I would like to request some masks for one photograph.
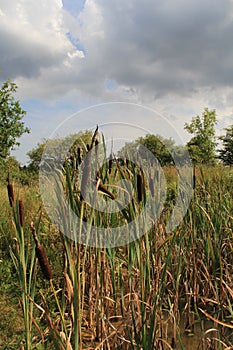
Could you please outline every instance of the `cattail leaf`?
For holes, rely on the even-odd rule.
[[[24,215],[24,211],[23,202],[20,198],[18,202],[19,204],[19,216],[20,226],[23,227],[24,225],[24,220],[25,222]]]

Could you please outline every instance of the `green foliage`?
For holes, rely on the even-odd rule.
[[[219,157],[223,162],[226,165],[233,165],[233,125],[231,125],[231,126],[225,129],[226,130],[226,134],[225,135],[220,137],[219,139],[222,141],[223,145],[223,149],[219,150]]]
[[[38,143],[37,146],[27,153],[28,157],[30,158],[30,162],[28,168],[31,171],[37,172],[39,169],[39,167],[44,150],[45,149],[46,141],[42,142],[44,143]]]
[[[58,161],[65,159],[65,156],[67,156],[67,152],[74,153],[77,147],[84,148],[84,152],[86,152],[86,144],[90,144],[92,136],[92,132],[87,130],[85,131],[80,131],[78,134],[70,135],[64,138],[48,139],[49,140],[43,139],[42,143],[38,143],[36,147],[27,153],[28,157],[30,158],[30,162],[28,166],[28,170],[34,172],[38,172],[41,161],[43,156],[44,160],[49,163]]]
[[[171,165],[173,162],[172,156],[169,150],[172,147],[174,147],[174,141],[171,139],[163,139],[161,136],[157,135],[151,135],[149,134],[144,137],[140,137],[138,140],[138,143],[144,146],[156,156],[160,162],[161,166],[167,165]]]
[[[10,156],[6,159],[0,158],[0,184],[5,184],[8,174],[9,169],[12,179],[19,184],[26,185],[31,185],[36,179],[37,178],[35,173],[30,170],[26,167],[21,167],[18,161],[12,156]]]
[[[13,157],[8,157],[8,160],[0,158],[0,183],[5,184],[7,179],[8,171],[9,168],[14,179],[19,178],[19,171],[20,173],[19,165],[18,161]]]
[[[191,139],[187,144],[188,150],[193,161],[194,161],[200,164],[214,164],[216,161],[215,153],[216,143],[215,133],[216,115],[216,110],[209,110],[206,107],[203,112],[201,117],[197,116],[193,118],[190,124],[186,123],[184,127],[190,134],[195,135]]]
[[[144,146],[148,150],[157,158],[161,166],[169,166],[174,165],[174,157],[177,162],[183,165],[185,161],[185,148],[180,145],[175,145],[175,141],[171,138],[167,139],[159,135],[147,134],[146,136],[140,137],[133,142],[127,143],[118,154],[127,156],[127,153],[137,149],[142,157],[143,159],[143,151],[140,152],[140,145]]]
[[[0,90],[0,157],[5,159],[10,154],[10,150],[14,149],[14,147],[20,144],[17,140],[24,133],[28,133],[30,132],[29,128],[25,127],[22,120],[26,113],[20,106],[20,102],[13,97],[13,95],[17,89],[17,85],[9,80],[4,82]]]

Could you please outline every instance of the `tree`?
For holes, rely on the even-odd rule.
[[[93,131],[87,130],[85,131],[81,131],[77,134],[69,135],[64,138],[46,139],[42,140],[42,142],[37,144],[38,145],[27,153],[27,154],[30,159],[30,162],[27,168],[31,171],[38,172],[40,165],[43,155],[43,160],[53,165],[56,161],[58,164],[66,158],[70,156],[71,158],[76,156],[78,146],[81,149],[83,156],[86,152],[86,145],[91,143]]]
[[[187,147],[190,154],[191,159],[195,162],[205,164],[214,164],[216,161],[215,151],[216,147],[215,126],[217,122],[216,119],[216,110],[209,110],[206,107],[203,112],[201,117],[197,116],[193,118],[190,124],[186,123],[184,127],[190,134],[195,135],[191,139],[187,144]]]
[[[20,175],[20,166],[19,162],[15,159],[16,158],[11,156],[7,158],[7,160],[0,158],[0,184],[6,184],[7,176],[8,178],[8,172],[10,168],[10,172],[11,178],[18,179],[19,179]]]
[[[225,129],[226,133],[224,136],[219,137],[223,144],[223,149],[219,150],[219,159],[221,159],[225,165],[233,165],[233,125],[231,125],[231,126]]]
[[[43,143],[38,143],[36,147],[29,151],[27,154],[30,159],[30,164],[29,162],[28,168],[30,171],[37,172],[39,171],[39,168],[43,153],[45,148],[46,142],[45,140]]]
[[[126,145],[119,151],[119,156],[127,156],[127,153],[134,153],[136,148],[143,159],[143,149],[140,153],[140,145],[144,146],[148,150],[157,158],[161,166],[167,166],[174,165],[174,161],[177,161],[182,166],[185,162],[185,151],[184,147],[175,145],[174,140],[170,138],[166,139],[159,135],[148,134],[143,137],[140,137],[136,140],[130,143],[126,143]],[[144,158],[147,158],[146,154]]]
[[[16,146],[20,145],[18,138],[22,136],[23,133],[28,133],[30,132],[29,128],[25,127],[22,120],[26,113],[21,107],[19,101],[14,98],[13,94],[17,91],[17,85],[9,80],[2,84],[0,91],[0,158],[6,159],[9,155],[11,150]]]

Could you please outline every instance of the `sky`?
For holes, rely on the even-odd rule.
[[[108,0],[42,0],[37,2],[29,0],[0,0],[0,84],[10,77],[18,86],[17,97],[26,111],[25,124],[31,128],[31,134],[22,135],[20,148],[14,153],[21,162],[26,162],[26,153],[40,142],[51,135],[59,135],[84,129],[94,129],[97,123],[113,138],[115,129],[117,135],[124,134],[124,139],[133,139],[141,133],[159,133],[166,137],[172,137],[179,143],[186,142],[190,137],[184,129],[184,124],[203,112],[204,108],[216,109],[218,122],[216,128],[217,134],[221,134],[224,128],[233,124],[233,0],[143,0]]]

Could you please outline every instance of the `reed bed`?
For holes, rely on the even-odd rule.
[[[114,228],[132,220],[143,210],[149,190],[155,196],[162,196],[158,189],[153,188],[151,179],[158,175],[151,168],[149,180],[145,178],[142,169],[131,162],[115,158],[107,159],[99,169],[95,189],[96,193],[108,207],[116,199],[120,189],[113,184],[125,178],[130,181],[134,189],[133,196],[127,207],[115,213],[99,211],[86,200],[87,178],[90,182],[90,154],[84,169],[89,175],[80,182],[78,176],[79,166],[87,151],[95,150],[99,142],[99,137],[96,131],[89,146],[80,150],[80,146],[74,147],[62,170],[55,179],[65,194],[71,210],[80,218],[79,224],[67,220],[67,210],[62,201],[57,211],[57,216],[61,218],[64,226],[53,232],[57,241],[55,253],[51,250],[50,234],[49,229],[46,236],[39,234],[44,217],[25,229],[25,219],[23,213],[23,201],[17,200],[9,181],[8,192],[16,232],[11,237],[10,252],[17,274],[25,326],[25,331],[22,341],[25,349],[141,349],[187,349],[187,340],[198,334],[198,338],[189,349],[233,349],[233,269],[233,189],[233,168],[214,167],[216,168],[198,167],[196,171],[194,194],[188,210],[181,224],[172,232],[167,232],[165,228],[175,202],[178,178],[177,171],[173,168],[164,169],[168,190],[166,195],[165,206],[158,220],[151,218],[153,223],[149,231],[142,234],[136,232],[136,239],[124,246],[104,247],[79,243],[83,233],[83,222],[95,227]],[[56,266],[50,262],[54,253],[59,259],[60,265]],[[86,237],[88,243],[90,238],[87,230]],[[73,241],[70,233],[77,237]],[[69,232],[69,236],[62,233]]]

